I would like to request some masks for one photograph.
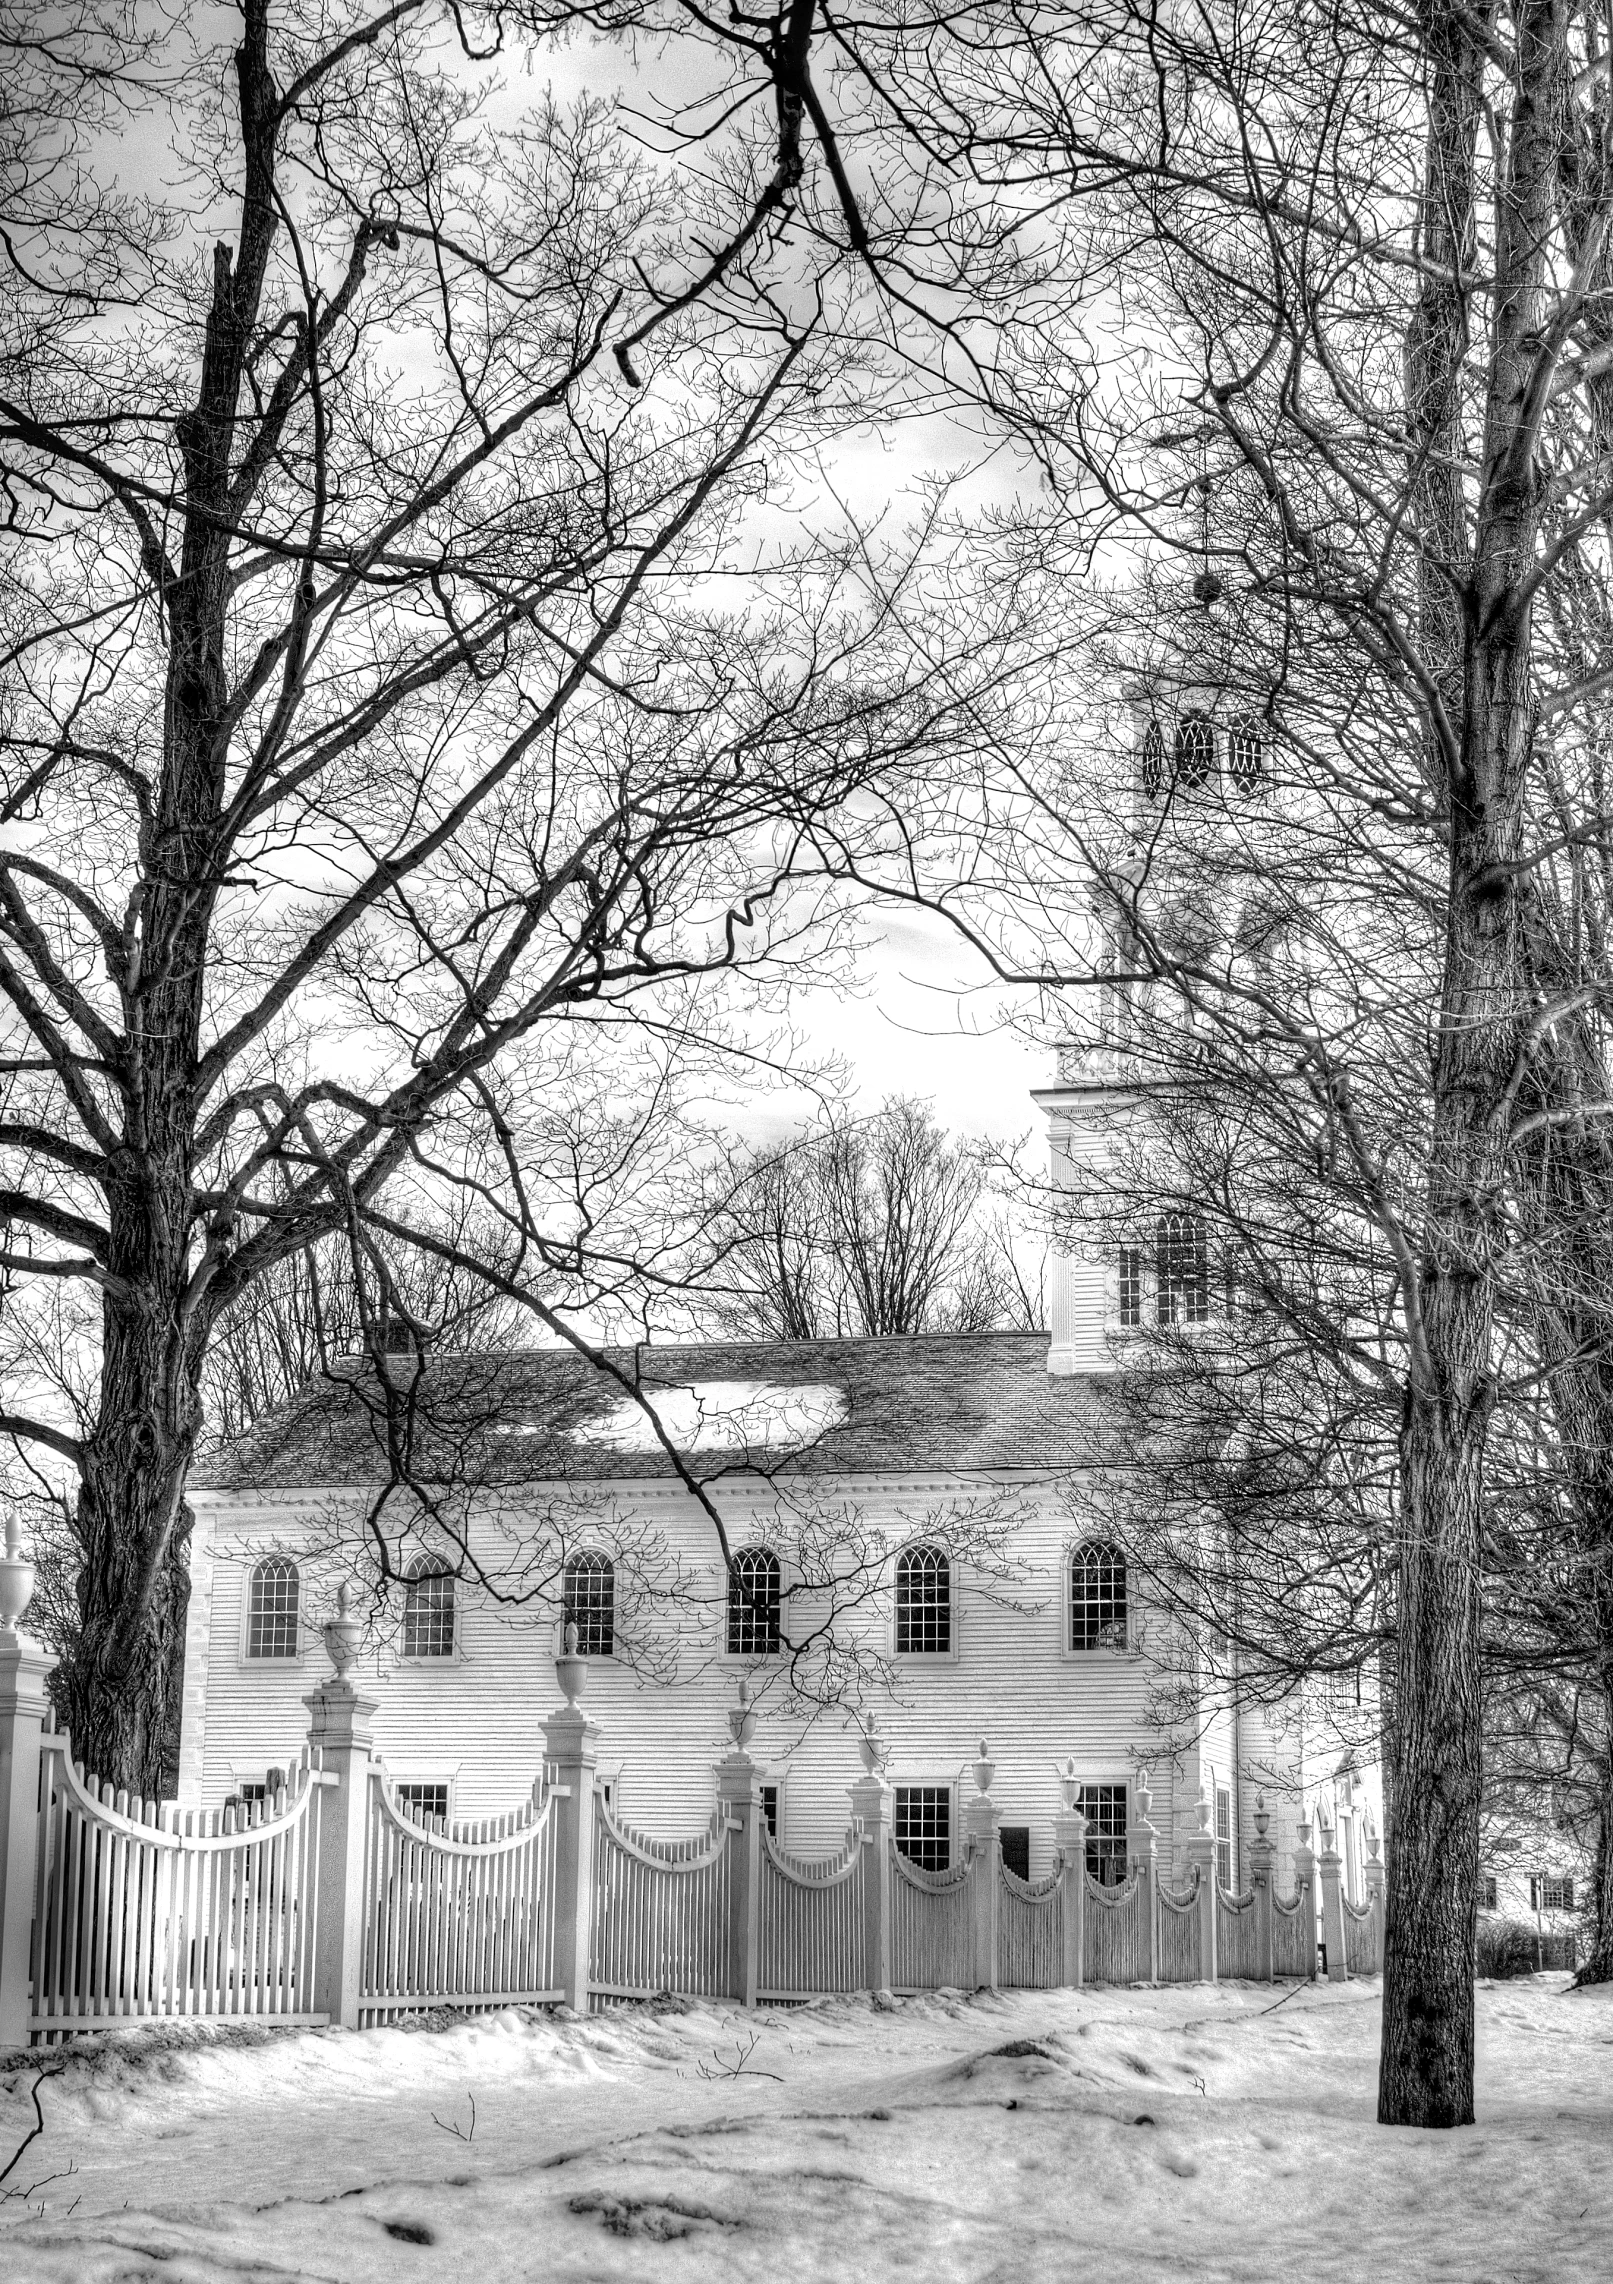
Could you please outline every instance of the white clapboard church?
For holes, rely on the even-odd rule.
[[[1097,1512],[1086,1473],[1125,1331],[1147,1304],[1141,1256],[1056,1263],[1051,1334],[647,1347],[611,1360],[643,1389],[665,1434],[706,1482],[700,1497],[679,1477],[644,1406],[584,1359],[564,1349],[405,1359],[419,1512],[394,1488],[376,1386],[356,1359],[259,1422],[196,1491],[181,1768],[181,1797],[204,1807],[261,1787],[303,1736],[303,1698],[325,1673],[320,1631],[343,1575],[373,1576],[364,1537],[378,1520],[403,1578],[375,1603],[368,1666],[379,1748],[408,1802],[457,1819],[495,1814],[526,1798],[542,1757],[542,1722],[557,1704],[552,1662],[565,1616],[576,1622],[613,1805],[646,1835],[670,1838],[697,1830],[710,1814],[738,1682],[755,1693],[767,1815],[782,1846],[797,1856],[833,1852],[844,1834],[860,1724],[873,1719],[888,1744],[898,1845],[924,1868],[942,1869],[957,1855],[966,1770],[985,1738],[996,1766],[1005,1863],[1034,1880],[1050,1871],[1061,1765],[1076,1764],[1097,1875],[1121,1874],[1146,1772],[1163,1866],[1176,1870],[1205,1801],[1225,1886],[1240,1887],[1261,1791],[1285,1873],[1302,1815],[1336,1815],[1346,1894],[1362,1901],[1369,1825],[1379,1816],[1375,1773],[1356,1770],[1314,1708],[1261,1709],[1207,1683],[1194,1701],[1192,1665]],[[1057,1182],[1077,1185],[1130,1110],[1122,1063],[1102,1040],[1061,1056],[1057,1086],[1041,1094]],[[1249,735],[1217,736],[1199,709],[1187,714],[1201,784],[1225,749],[1228,804],[1248,791]],[[1158,729],[1139,725],[1140,800],[1157,791]],[[825,1692],[820,1635],[832,1595],[838,1663]]]

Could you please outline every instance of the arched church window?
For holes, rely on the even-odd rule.
[[[298,1634],[300,1581],[296,1564],[286,1557],[273,1556],[260,1561],[250,1573],[246,1654],[252,1658],[294,1658],[298,1651]]]
[[[896,1649],[899,1654],[945,1654],[951,1650],[951,1589],[949,1560],[941,1550],[928,1544],[904,1550],[896,1565]]]
[[[1178,724],[1175,737],[1175,776],[1181,786],[1192,789],[1207,785],[1214,776],[1216,759],[1214,730],[1208,718],[1200,711],[1184,713]]]
[[[1151,800],[1158,799],[1163,789],[1165,776],[1165,743],[1158,720],[1150,720],[1142,742],[1141,757],[1141,783],[1144,796]]]
[[[421,1659],[450,1657],[454,1649],[455,1604],[454,1577],[448,1564],[438,1556],[416,1556],[406,1571],[403,1635],[403,1657]]]
[[[567,1560],[564,1575],[564,1622],[577,1626],[577,1653],[586,1657],[608,1657],[614,1654],[614,1566],[609,1556],[589,1550]]]
[[[1210,1314],[1209,1253],[1207,1233],[1202,1218],[1189,1211],[1172,1211],[1160,1216],[1156,1232],[1156,1258],[1158,1321],[1162,1324],[1207,1322]]]
[[[1245,716],[1236,721],[1229,732],[1227,750],[1228,773],[1234,787],[1240,794],[1248,795],[1257,791],[1262,781],[1264,761],[1263,739],[1260,724],[1251,717]]]
[[[1086,1542],[1073,1553],[1070,1575],[1071,1649],[1079,1652],[1106,1649],[1123,1650],[1127,1645],[1127,1575],[1125,1559],[1119,1549],[1107,1541]]]
[[[781,1641],[781,1571],[777,1555],[767,1546],[754,1546],[740,1550],[730,1561],[726,1637],[729,1656],[761,1656],[777,1654]]]

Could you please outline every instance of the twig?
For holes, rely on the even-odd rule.
[[[0,2183],[4,2183],[15,2169],[26,2150],[43,2131],[45,2126],[40,2095],[40,2087],[46,2080],[61,2075],[65,2069],[65,2060],[52,2067],[41,2066],[37,2072],[31,2091],[37,2122],[20,2143],[8,2162],[0,2172]],[[8,2194],[32,2194],[32,2190],[25,2192],[8,2192]]]
[[[462,2130],[455,2122],[441,2120],[436,2114],[432,2112],[432,2122],[441,2130],[468,2144],[474,2141],[477,2114],[474,2094],[468,2096],[470,2115],[469,2131]]]
[[[765,2077],[783,2083],[781,2075],[771,2071],[747,2067],[759,2041],[759,2032],[753,2031],[743,2046],[737,2035],[735,2040],[736,2058],[731,2065],[724,2061],[718,2049],[713,2049],[713,2068],[702,2061],[697,2067],[696,2076],[707,2082],[739,2078],[742,2074],[754,2077]]]

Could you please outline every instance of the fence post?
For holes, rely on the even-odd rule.
[[[346,1673],[358,1651],[361,1623],[349,1614],[349,1584],[344,1580],[338,1590],[338,1616],[321,1629],[334,1676],[302,1700],[309,1711],[309,1740],[326,1781],[320,1795],[318,1877],[314,1901],[315,1920],[313,2010],[325,2013],[334,2026],[357,2028],[366,1924],[365,1863],[375,1700],[359,1695]]]
[[[1201,1783],[1197,1801],[1198,1829],[1188,1838],[1185,1853],[1190,1871],[1196,1875],[1195,1899],[1199,1936],[1199,1980],[1217,1980],[1217,1885],[1216,1842],[1211,1827],[1211,1806],[1206,1788]]]
[[[1085,1862],[1087,1819],[1078,1806],[1081,1787],[1073,1757],[1059,1764],[1063,1808],[1054,1817],[1055,1859],[1060,1886],[1061,1948],[1061,1985],[1080,1989],[1084,1982]]]
[[[551,1814],[556,1818],[550,1910],[553,1933],[553,1979],[566,2004],[578,2013],[587,2013],[593,1902],[593,1827],[599,1727],[578,1706],[586,1675],[586,1661],[577,1652],[577,1628],[569,1621],[564,1628],[562,1655],[554,1660],[556,1677],[566,1704],[544,1722],[546,1761],[553,1790]]]
[[[1309,1944],[1307,1954],[1306,1979],[1315,1980],[1317,1975],[1315,1861],[1310,1847],[1311,1823],[1302,1814],[1297,1823],[1294,1855],[1296,1899],[1303,1895],[1305,1909],[1309,1915]]]
[[[757,2004],[761,1888],[760,1837],[762,1806],[758,1771],[746,1748],[755,1728],[756,1714],[750,1704],[748,1684],[742,1677],[738,1686],[738,1707],[727,1716],[734,1748],[717,1766],[717,1793],[722,1814],[732,1827],[729,1839],[729,1996],[749,2008]]]
[[[997,1835],[998,1811],[988,1792],[995,1769],[982,1738],[979,1757],[971,1767],[978,1792],[965,1804],[964,1823],[968,1857],[973,1929],[974,1981],[976,1989],[997,1989],[998,1926],[1000,1895],[1000,1842]]]
[[[1319,1802],[1317,1819],[1322,1846],[1317,1862],[1321,1893],[1322,1933],[1327,1979],[1331,1982],[1342,1982],[1348,1977],[1342,1897],[1342,1860],[1334,1845],[1336,1825],[1325,1821],[1324,1810]]]
[[[1254,1818],[1257,1836],[1250,1849],[1250,1865],[1255,1927],[1255,1979],[1274,1981],[1275,1937],[1275,1849],[1267,1836],[1270,1817],[1262,1791],[1257,1791]]]
[[[42,1817],[40,1794],[41,1733],[47,1706],[45,1682],[56,1661],[17,1625],[33,1591],[34,1567],[21,1555],[19,1522],[13,1513],[6,1522],[6,1556],[0,1563],[0,2048],[28,2046],[32,2008],[31,1944],[37,1858]]]
[[[1147,1769],[1139,1770],[1137,1789],[1138,1814],[1135,1843],[1130,1847],[1131,1867],[1138,1881],[1143,1910],[1145,1982],[1155,1984],[1158,1977],[1157,1831],[1150,1821],[1152,1801]]]
[[[867,1773],[849,1788],[854,1827],[868,1852],[864,1862],[864,1984],[873,1994],[889,1994],[892,1988],[891,1853],[893,1798],[884,1774],[890,1747],[877,1733],[873,1716],[869,1716],[858,1746]]]
[[[1367,1834],[1368,1860],[1364,1870],[1369,1905],[1372,1911],[1372,1973],[1381,1974],[1384,1966],[1385,1868],[1380,1855],[1378,1834],[1369,1823]]]

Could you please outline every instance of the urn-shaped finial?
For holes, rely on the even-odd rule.
[[[361,1621],[352,1615],[350,1609],[351,1591],[350,1582],[344,1578],[337,1587],[337,1617],[324,1623],[321,1629],[323,1642],[338,1682],[345,1681],[349,1668],[356,1659],[362,1630]]]
[[[727,1716],[732,1741],[736,1751],[744,1751],[756,1728],[757,1714],[752,1704],[748,1681],[742,1676],[738,1684],[736,1707]]]
[[[1266,1804],[1263,1791],[1257,1791],[1254,1812],[1254,1822],[1259,1840],[1265,1841],[1270,1820],[1270,1814]]]
[[[1063,1806],[1066,1812],[1074,1812],[1079,1806],[1082,1788],[1082,1783],[1074,1756],[1067,1756],[1055,1765],[1060,1785]]]
[[[987,1742],[983,1737],[979,1742],[979,1756],[972,1765],[972,1771],[978,1792],[982,1795],[988,1794],[996,1766],[989,1756]]]
[[[1196,1812],[1200,1833],[1209,1834],[1211,1821],[1211,1805],[1206,1787],[1201,1783],[1197,1793]]]
[[[22,1554],[20,1521],[14,1510],[7,1514],[5,1529],[5,1556],[0,1561],[0,1627],[14,1632],[32,1596],[35,1578],[34,1565]]]
[[[864,1719],[858,1742],[859,1753],[868,1774],[874,1777],[883,1777],[890,1753],[890,1744],[879,1733],[875,1716],[871,1712]]]
[[[1152,1831],[1151,1812],[1153,1796],[1149,1783],[1149,1771],[1145,1766],[1139,1769],[1136,1791],[1139,1830]]]
[[[578,1653],[578,1630],[574,1621],[567,1621],[563,1630],[563,1652],[555,1661],[556,1680],[568,1706],[575,1707],[583,1691],[586,1675],[586,1660]]]

